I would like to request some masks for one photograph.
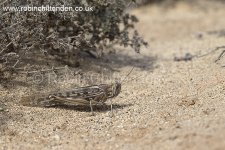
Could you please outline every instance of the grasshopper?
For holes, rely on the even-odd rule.
[[[117,80],[115,83],[109,84],[91,85],[93,86],[78,87],[73,89],[69,91],[60,92],[43,94],[41,95],[35,95],[22,97],[20,102],[22,105],[29,106],[42,106],[46,107],[47,106],[51,106],[63,104],[70,105],[89,105],[91,109],[92,115],[94,114],[93,111],[93,105],[102,105],[108,100],[106,99],[110,99],[111,103],[111,112],[113,115],[112,104],[112,98],[113,98],[119,95],[121,91],[121,84],[132,71],[133,67],[128,74],[120,84]]]

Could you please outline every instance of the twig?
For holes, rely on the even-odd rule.
[[[15,67],[19,62],[20,61],[19,58],[13,66],[14,69]]]
[[[198,58],[203,57],[204,57],[217,51],[223,48],[225,48],[225,46],[219,46],[221,47],[217,47],[211,51],[205,54],[198,56],[197,55]]]
[[[215,63],[219,61],[225,52],[225,50],[222,51],[222,52],[215,61]]]
[[[12,40],[10,43],[5,46],[7,47],[3,49],[0,53],[1,54],[7,49],[10,44],[12,44]]]
[[[0,2],[0,6],[4,5],[4,3],[5,3],[9,0],[7,0],[3,1],[1,4]]]
[[[68,69],[68,66],[64,66],[66,67],[60,67],[56,68],[52,67],[51,69],[47,69],[43,70],[45,69],[39,70],[30,71],[28,72],[29,71],[21,72],[22,73],[27,74],[31,74],[40,72],[44,73],[43,72],[53,71],[65,69]],[[17,70],[21,70],[21,68],[14,68]],[[23,70],[24,70],[24,69],[23,68]]]

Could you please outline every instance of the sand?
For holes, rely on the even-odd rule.
[[[141,54],[137,54],[131,50],[118,49],[116,54],[107,54],[103,61],[90,58],[94,62],[100,62],[94,70],[102,70],[110,68],[114,69],[113,73],[120,77],[124,77],[134,65],[134,70],[128,77],[128,81],[123,83],[120,95],[113,99],[113,103],[114,117],[110,117],[110,110],[109,101],[106,108],[98,107],[94,107],[95,115],[91,117],[90,108],[64,107],[52,107],[48,108],[32,107],[27,107],[20,105],[19,101],[21,97],[31,92],[33,87],[30,83],[24,82],[24,76],[18,76],[13,83],[6,88],[2,86],[0,88],[1,100],[0,107],[0,149],[62,149],[175,149],[225,149],[225,103],[224,99],[225,89],[225,69],[223,66],[225,62],[223,57],[215,63],[216,59],[225,48],[210,54],[203,57],[197,57],[207,53],[220,46],[225,46],[225,36],[221,31],[225,29],[224,25],[225,23],[224,16],[225,12],[224,5],[219,3],[191,4],[181,2],[172,7],[166,7],[159,5],[144,6],[136,9],[131,12],[138,17],[140,21],[137,25],[139,32],[149,43],[149,47],[142,49]],[[62,89],[71,87],[78,84],[71,76],[69,80],[56,83],[58,89]],[[187,53],[197,56],[190,61],[174,61],[174,57],[182,57]],[[88,70],[88,65],[81,62],[81,68],[76,68],[73,70]]]

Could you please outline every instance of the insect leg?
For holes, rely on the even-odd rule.
[[[92,116],[94,116],[94,114],[92,104],[92,100],[90,100],[90,105]]]
[[[113,117],[114,116],[112,103],[112,99],[110,98],[111,111],[111,117]]]

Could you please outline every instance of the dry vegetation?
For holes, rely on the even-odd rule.
[[[137,31],[134,28],[134,24],[139,20],[134,16],[124,12],[124,11],[129,2],[124,2],[123,0],[117,1],[96,1],[98,0],[90,1],[82,1],[78,0],[74,1],[70,0],[50,1],[49,0],[37,1],[30,0],[25,2],[14,0],[12,1],[4,1],[0,3],[1,7],[14,6],[23,6],[27,5],[40,6],[44,5],[57,6],[61,6],[61,5],[74,7],[79,6],[85,7],[90,6],[94,7],[94,12],[76,12],[78,13],[70,12],[4,12],[2,8],[0,11],[0,46],[1,48],[0,53],[1,75],[0,73],[1,78],[5,77],[3,72],[8,71],[15,71],[26,66],[23,61],[32,56],[34,60],[38,57],[44,57],[49,60],[50,55],[52,58],[63,62],[67,65],[75,67],[79,66],[79,62],[81,57],[81,53],[87,53],[91,56],[97,58],[102,56],[107,47],[112,47],[112,45],[117,44],[127,47],[130,46],[139,54],[141,45],[148,45],[139,36]]]

